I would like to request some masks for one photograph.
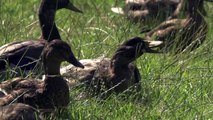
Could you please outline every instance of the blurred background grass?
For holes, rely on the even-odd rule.
[[[208,22],[209,31],[206,40],[202,46],[193,52],[185,54],[172,55],[170,54],[144,54],[135,62],[139,68],[142,78],[141,82],[142,88],[141,90],[130,95],[122,94],[118,96],[112,96],[108,99],[103,101],[93,98],[78,100],[74,98],[79,94],[78,89],[73,88],[69,91],[72,97],[68,109],[57,116],[57,119],[71,119],[82,120],[86,119],[97,120],[104,119],[108,120],[114,119],[118,120],[159,119],[213,119],[213,45],[213,11],[212,13],[213,5],[205,3],[205,7],[208,12],[206,19]],[[75,54],[79,59],[92,58],[103,56],[109,57],[113,55],[114,50],[124,41],[135,36],[143,36],[143,34],[139,34],[142,28],[137,25],[130,22],[124,17],[111,12],[110,8],[115,5],[114,0],[100,1],[102,0],[72,0],[76,6],[82,10],[84,14],[75,13],[64,9],[57,12],[56,17],[56,22],[63,40],[69,42]],[[36,0],[0,0],[0,46],[10,42],[20,40],[37,39],[40,35],[40,31],[37,14],[37,10],[39,6],[40,1]],[[125,3],[116,3],[119,7]],[[150,26],[151,25],[146,24],[142,27]],[[154,22],[151,26],[156,26]]]

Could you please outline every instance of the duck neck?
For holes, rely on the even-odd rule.
[[[47,8],[45,9],[44,10],[42,6],[39,10],[39,19],[40,25],[42,32],[42,39],[44,39],[50,41],[54,39],[61,39],[60,35],[59,34],[58,30],[55,23],[55,18],[56,10],[52,9],[48,10]]]
[[[110,65],[110,69],[112,73],[117,74],[121,73],[121,70],[125,70],[129,68],[128,67],[129,63],[124,64],[124,63],[117,61],[114,59],[112,59]]]
[[[49,76],[47,75],[52,76],[60,76],[60,64],[62,63],[52,60],[51,61],[45,62],[44,63],[45,76],[46,75]]]
[[[188,1],[189,2],[187,6],[188,15],[193,18],[196,19],[204,18],[202,17],[206,15],[206,12],[203,5],[203,1],[201,0],[196,3],[191,2],[191,3]]]

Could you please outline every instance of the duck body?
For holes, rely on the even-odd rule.
[[[64,8],[77,12],[82,12],[72,5],[68,0],[61,0],[55,1],[57,0],[50,1],[46,0],[42,0],[41,3],[39,10],[38,17],[39,15],[39,21],[42,33],[41,39],[37,40],[33,41],[33,40],[20,41],[7,44],[1,47],[0,48],[0,72],[3,73],[7,66],[10,67],[18,73],[20,72],[20,68],[23,71],[34,70],[35,66],[39,66],[41,68],[39,59],[42,51],[45,46],[46,41],[51,41],[55,39],[61,39],[61,36],[60,36],[57,28],[55,22],[55,14],[57,10]],[[19,77],[19,74],[15,75]],[[0,75],[4,76],[4,74],[1,74]],[[41,71],[43,70],[38,70]]]
[[[73,65],[69,65],[65,67],[61,68],[61,74],[66,77],[65,78],[69,80],[69,85],[72,86],[77,85],[75,84],[85,83],[88,87],[92,87],[92,89],[90,88],[92,94],[93,93],[94,95],[98,95],[97,94],[105,91],[108,90],[114,86],[118,84],[121,84],[114,88],[114,92],[115,91],[118,93],[123,91],[127,89],[127,88],[136,84],[139,82],[141,77],[138,68],[132,63],[127,66],[129,67],[120,68],[120,71],[116,74],[111,73],[110,68],[110,63],[111,59],[109,58],[99,58],[95,59],[84,59],[79,61],[84,65],[84,69],[75,68]],[[104,88],[99,87],[103,84]],[[125,80],[123,82],[119,81],[121,80]],[[92,81],[93,78],[96,81]]]
[[[90,93],[88,94],[94,96],[99,95],[107,95],[113,92],[118,93],[120,93],[132,86],[136,85],[140,80],[140,76],[141,78],[138,68],[132,62],[134,61],[144,53],[147,52],[154,53],[158,53],[158,52],[149,48],[149,42],[142,39],[143,38],[136,37],[125,42],[117,49],[112,58],[105,58],[89,60],[81,60],[81,63],[85,66],[85,70],[80,70],[76,69],[71,66],[67,67],[65,67],[61,69],[62,75],[67,76],[68,79],[73,79],[73,78],[81,83],[85,83],[84,84],[88,89],[86,91]],[[156,43],[154,47],[158,46]],[[74,85],[73,84],[71,80],[71,85]]]
[[[66,61],[76,65],[77,66],[83,68],[83,65],[79,62],[77,60],[71,50],[71,49],[67,43],[57,39],[52,41],[48,42],[42,53],[42,59],[44,67],[45,75],[45,76],[44,80],[40,80],[21,78],[17,78],[13,80],[9,80],[5,81],[0,84],[0,91],[1,95],[0,100],[0,106],[4,106],[14,102],[20,103],[24,103],[40,109],[47,109],[62,108],[68,105],[69,101],[69,88],[66,81],[63,78],[60,74],[60,66],[61,62]]]
[[[109,67],[109,64],[110,58],[106,58],[100,57],[102,58],[92,59],[83,59],[78,61],[84,65],[84,69],[74,67],[73,65],[69,65],[61,68],[60,71],[63,76],[68,79],[78,80],[79,81],[81,79],[87,74],[91,71],[96,70],[99,65],[104,64],[107,66],[105,67]],[[71,80],[70,83],[72,83]]]
[[[16,96],[17,98],[14,102],[20,103],[24,103],[32,106],[35,107],[39,106],[40,109],[46,109],[44,108],[52,109],[61,107],[65,107],[69,102],[69,89],[67,85],[67,82],[61,77],[46,77],[43,81],[39,80],[30,79],[26,79],[20,78],[8,81],[1,83],[0,87],[6,94],[4,97],[0,98],[0,106],[9,104],[14,101],[14,97]],[[57,86],[57,87],[54,86],[58,85]]]
[[[180,2],[180,0],[126,0],[126,4],[124,8],[119,10],[119,8],[112,8],[112,12],[113,11],[117,13],[125,14],[127,17],[129,19],[134,22],[142,22],[146,20],[146,21],[153,20],[161,22],[165,20],[169,17],[173,15],[177,9]]]
[[[110,90],[108,91],[109,93],[111,88],[113,92],[120,93],[137,84],[138,83],[139,83],[141,76],[137,67],[132,63],[128,64],[128,66],[120,66],[115,68],[119,70],[114,71],[110,66],[111,62],[112,61],[108,61],[108,63],[102,63],[99,65],[98,66],[96,70],[91,71],[89,75],[84,78],[84,81],[87,80],[90,75],[91,77],[92,75],[91,81],[87,82],[88,86],[94,86],[96,87],[91,90],[96,90],[92,92],[102,93],[107,90]],[[92,79],[96,79],[94,80],[92,80]],[[105,87],[100,87],[103,86]]]
[[[14,103],[6,106],[0,107],[0,119],[3,120],[41,120],[41,118],[39,116],[39,112],[34,108],[28,105],[20,103]]]
[[[207,28],[207,23],[204,18],[203,15],[205,15],[205,11],[203,7],[203,0],[198,0],[192,1],[188,0],[190,1],[185,2],[186,12],[187,13],[185,18],[180,18],[168,20],[162,23],[158,26],[149,32],[147,33],[145,38],[149,40],[153,39],[161,41],[164,41],[164,45],[162,45],[162,48],[166,51],[172,50],[173,48],[176,53],[183,51],[191,51],[195,49],[201,45],[204,41],[205,40],[208,29]],[[203,13],[201,15],[200,11],[201,12]]]

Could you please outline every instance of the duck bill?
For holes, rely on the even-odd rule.
[[[152,48],[158,47],[163,44],[163,41],[148,41],[149,47]]]
[[[152,48],[154,48],[158,47],[164,43],[161,41],[147,41],[149,45],[149,47],[145,49],[145,52],[148,53],[162,53],[157,50],[153,50]]]
[[[84,65],[78,61],[74,55],[75,54],[71,54],[69,57],[69,58],[68,62],[72,64],[77,67],[84,68]]]
[[[75,12],[83,13],[81,10],[76,7],[71,3],[69,3],[66,8]]]
[[[124,12],[122,8],[118,7],[113,7],[112,6],[111,11],[118,14],[124,14]]]

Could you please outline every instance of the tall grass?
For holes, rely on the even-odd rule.
[[[213,5],[205,3],[205,6],[208,12],[206,19],[208,22],[209,31],[205,42],[198,49],[191,53],[174,55],[166,54],[145,54],[136,61],[138,67],[142,76],[140,92],[131,95],[121,94],[118,96],[113,95],[108,99],[103,101],[95,98],[90,98],[82,100],[79,100],[75,98],[79,94],[78,89],[74,88],[70,89],[70,94],[72,97],[68,109],[57,116],[57,119],[76,119],[107,120],[116,119],[116,120],[159,119],[213,119],[213,45],[213,11],[212,13]],[[69,42],[75,54],[79,59],[90,58],[96,58],[101,56],[112,57],[113,52],[121,42],[135,36],[143,36],[143,34],[139,34],[141,29],[137,24],[130,23],[126,18],[111,12],[109,8],[115,4],[113,0],[104,1],[96,0],[75,0],[74,4],[80,8],[85,14],[80,14],[64,10],[57,11],[56,22],[63,40]],[[0,45],[19,40],[36,39],[40,37],[40,31],[38,22],[37,11],[40,1],[36,0],[0,0]]]

